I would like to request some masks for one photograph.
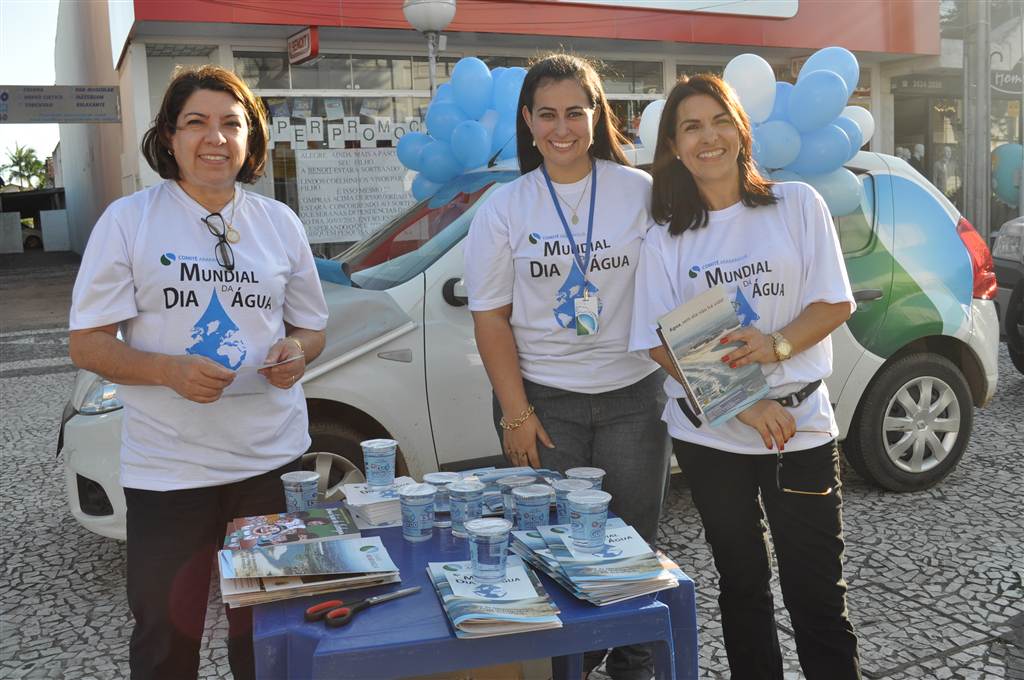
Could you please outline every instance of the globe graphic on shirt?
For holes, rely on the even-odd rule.
[[[742,326],[747,326],[761,318],[755,311],[741,290],[737,288],[735,297],[733,301],[733,306],[736,312]]]
[[[207,308],[191,330],[190,339],[193,344],[185,350],[186,354],[204,356],[232,370],[238,369],[246,357],[247,347],[239,328],[227,314],[213,290]]]
[[[568,329],[576,329],[574,300],[582,294],[585,281],[578,264],[574,261],[566,279],[556,294],[553,312],[556,320],[560,327]],[[591,281],[586,281],[586,288],[589,295],[596,296],[599,290]],[[603,305],[599,299],[599,314]],[[593,332],[593,328],[587,328],[588,331]],[[596,319],[590,322],[596,325]]]
[[[473,591],[474,594],[484,598],[497,599],[505,596],[506,592],[500,585],[488,584],[480,584]]]

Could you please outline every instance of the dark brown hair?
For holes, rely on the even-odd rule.
[[[516,115],[517,148],[520,171],[524,174],[538,168],[544,162],[541,153],[533,144],[532,134],[522,114],[523,106],[532,113],[535,93],[539,86],[548,82],[575,80],[583,90],[595,112],[593,135],[594,140],[589,152],[592,157],[611,161],[624,165],[631,165],[621,147],[629,141],[617,129],[617,120],[606,99],[600,79],[593,64],[585,58],[563,53],[554,53],[543,57],[532,64],[522,84]]]
[[[669,233],[677,236],[686,230],[707,226],[709,218],[708,208],[691,173],[675,155],[670,144],[675,138],[679,104],[690,96],[702,94],[712,97],[726,110],[739,133],[740,147],[737,162],[739,169],[740,193],[743,204],[752,207],[775,204],[778,200],[772,190],[772,183],[760,174],[752,158],[752,136],[750,122],[732,89],[718,76],[706,73],[693,76],[683,76],[672,89],[667,99],[660,121],[653,163],[652,217],[660,224],[669,223]]]
[[[181,179],[179,167],[171,152],[171,138],[176,130],[177,119],[188,98],[198,90],[209,90],[227,93],[242,105],[245,111],[249,131],[245,160],[236,177],[236,181],[253,184],[263,173],[266,160],[268,141],[268,131],[265,108],[261,100],[254,95],[244,81],[231,71],[212,65],[179,68],[165,92],[162,103],[152,125],[143,136],[141,150],[149,165],[164,179]]]

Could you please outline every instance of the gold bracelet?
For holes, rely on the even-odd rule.
[[[286,336],[283,340],[294,342],[297,347],[298,347],[300,354],[304,355],[304,349],[300,341],[296,337],[290,336]]]
[[[522,413],[520,416],[509,421],[502,417],[499,421],[501,428],[506,431],[515,430],[521,426],[534,414],[535,410],[533,405],[529,405]]]

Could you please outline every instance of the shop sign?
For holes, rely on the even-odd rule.
[[[653,9],[669,11],[695,13],[707,13],[775,18],[791,18],[797,15],[800,0],[559,0],[564,3],[599,5],[633,9]]]
[[[374,118],[372,123],[363,123],[361,118],[356,116],[344,117],[339,121],[334,121],[320,117],[308,117],[298,123],[292,117],[276,116],[271,119],[270,139],[271,149],[278,142],[288,142],[292,149],[306,149],[310,141],[325,144],[329,148],[345,148],[347,142],[359,142],[360,146],[366,148],[377,148],[377,141],[390,141],[396,144],[398,140],[408,132],[424,131],[421,119],[411,118],[401,122],[396,122],[387,117]]]
[[[101,87],[77,86],[0,86],[0,123],[38,124],[43,123],[120,123],[119,90],[117,86]]]
[[[287,40],[287,49],[290,65],[296,65],[301,64],[311,61],[319,56],[319,44],[318,27],[311,26],[291,36]]]
[[[1018,96],[1022,94],[1022,75],[1021,64],[1019,63],[1012,71],[992,71],[991,75],[992,87],[996,92]]]
[[[295,152],[298,198],[298,214],[306,229],[310,243],[341,242],[360,240],[413,204],[414,200],[404,184],[407,170],[398,159],[395,147],[374,149],[335,149],[301,150]]]
[[[891,90],[895,92],[928,94],[926,93],[954,93],[962,88],[962,82],[960,78],[956,77],[917,75],[894,77],[891,82]]]

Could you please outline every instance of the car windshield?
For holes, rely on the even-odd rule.
[[[374,290],[384,290],[408,281],[425,270],[465,236],[480,199],[490,192],[496,184],[506,183],[519,176],[518,171],[491,171],[466,174],[449,182],[430,199],[420,202],[333,259],[340,261],[354,284],[359,287]]]

